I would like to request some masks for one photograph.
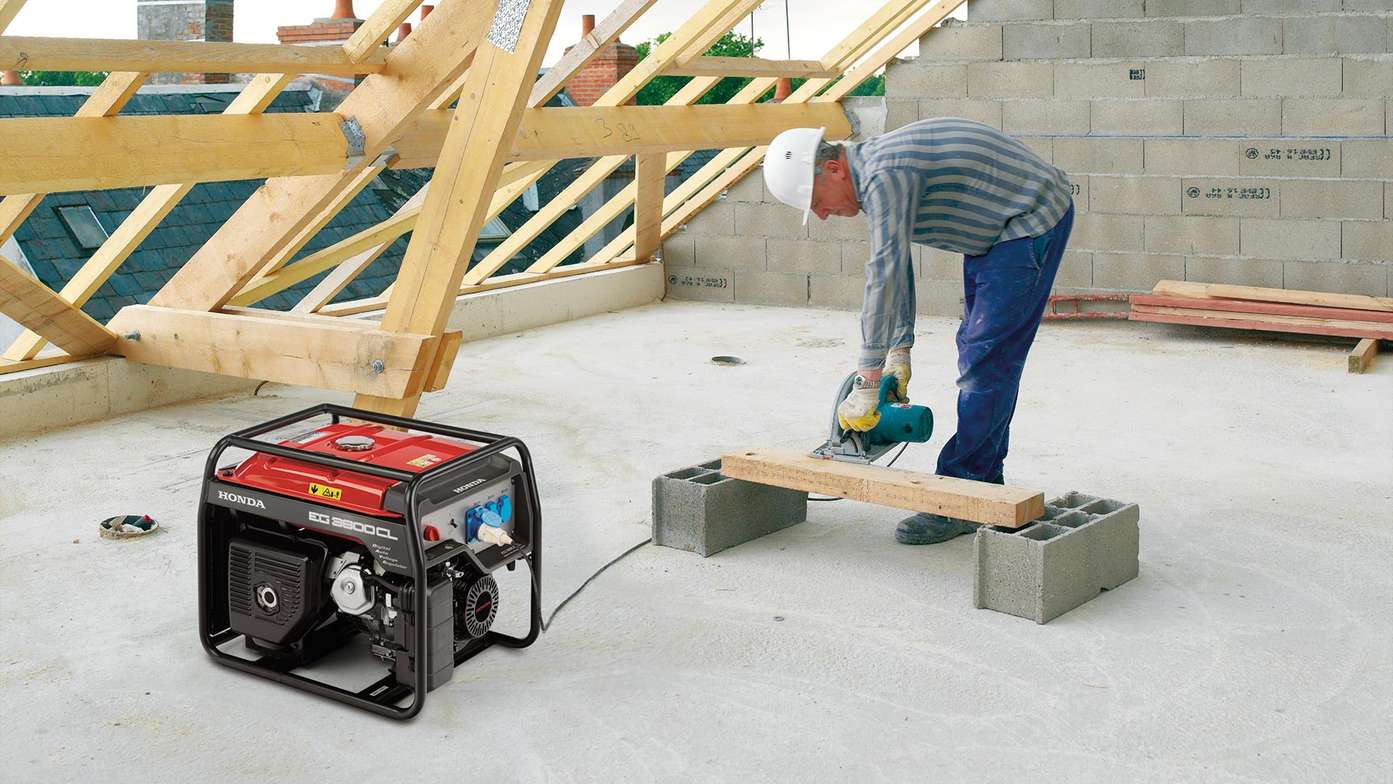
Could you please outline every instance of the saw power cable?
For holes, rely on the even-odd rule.
[[[593,581],[602,573],[636,551],[652,542],[651,537],[634,545],[603,565],[554,608],[548,617],[541,621],[541,628],[544,633],[548,631],[558,613],[573,599],[578,595]],[[538,578],[529,558],[524,558],[531,577],[532,585],[540,603],[541,590]]]

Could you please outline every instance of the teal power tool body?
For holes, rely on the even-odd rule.
[[[853,391],[857,373],[850,373],[842,384],[833,405],[829,439],[810,453],[814,457],[866,464],[873,463],[897,444],[913,442],[921,443],[929,440],[933,430],[933,414],[927,406],[896,402],[892,398],[897,382],[893,375],[882,376],[878,392],[877,409],[880,415],[879,422],[872,430],[861,432],[842,428],[837,416],[837,407]]]

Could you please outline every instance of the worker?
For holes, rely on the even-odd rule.
[[[1074,212],[1068,177],[1017,140],[989,126],[959,118],[943,117],[919,121],[859,143],[838,144],[824,141],[824,129],[802,128],[783,131],[770,142],[763,166],[767,189],[779,200],[822,220],[865,213],[870,236],[866,286],[860,317],[862,337],[853,391],[840,403],[836,414],[843,429],[868,431],[878,423],[877,392],[883,373],[895,376],[898,399],[907,403],[916,308],[911,242],[963,255],[963,318],[957,330],[958,368],[957,430],[940,451],[936,470],[939,475],[1004,484],[1003,466],[1024,363],[1038,327],[1071,230]],[[938,515],[917,514],[898,523],[895,539],[904,544],[934,544],[974,530],[977,524]]]

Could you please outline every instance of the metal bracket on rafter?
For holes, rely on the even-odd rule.
[[[354,117],[348,117],[341,121],[340,128],[346,139],[348,146],[347,153],[346,168],[356,168],[364,158],[365,144],[365,134],[362,127]]]

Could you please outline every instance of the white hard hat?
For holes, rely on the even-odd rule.
[[[816,154],[824,136],[825,128],[796,128],[781,132],[770,142],[765,155],[763,166],[765,182],[768,189],[776,198],[792,207],[803,210],[803,223],[807,224],[812,198],[815,170]]]

